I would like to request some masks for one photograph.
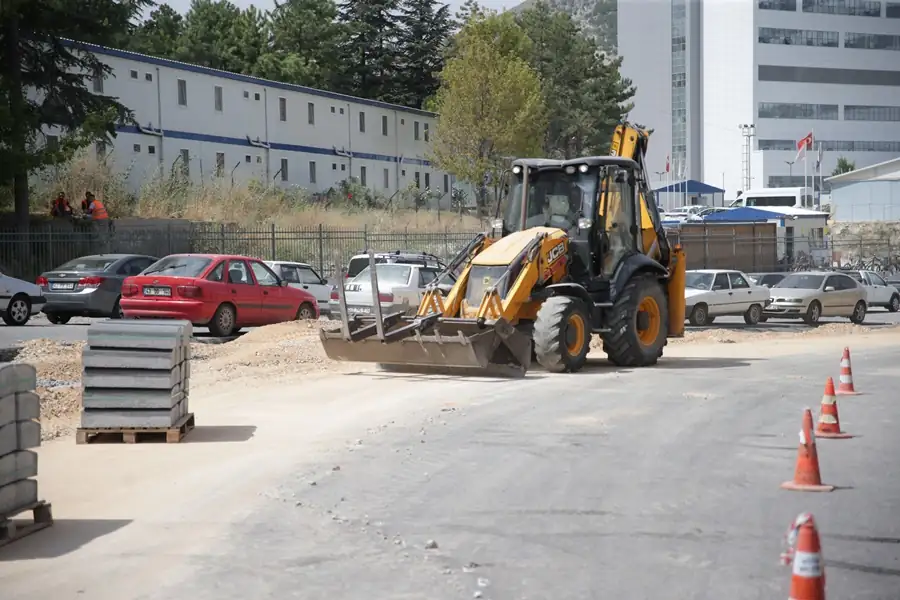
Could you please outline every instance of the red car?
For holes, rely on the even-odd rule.
[[[247,326],[258,326],[300,319],[314,319],[320,317],[316,298],[306,291],[288,286],[263,261],[243,256],[201,254],[174,254],[161,259],[136,276],[128,277],[123,282],[120,305],[126,318],[153,318],[190,320],[195,326],[206,326],[214,336],[226,337]]]

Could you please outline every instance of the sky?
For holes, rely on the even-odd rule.
[[[274,0],[229,0],[242,9],[254,5],[261,10],[271,10],[274,6]],[[505,8],[511,8],[518,4],[519,0],[480,0],[479,4],[486,8],[501,11]],[[158,3],[166,3],[177,11],[183,14],[189,9],[192,0],[157,0]],[[450,0],[451,11],[455,13],[462,4],[464,0]]]

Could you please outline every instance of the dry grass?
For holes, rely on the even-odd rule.
[[[235,224],[246,226],[275,223],[281,228],[329,227],[334,228],[366,229],[373,232],[394,232],[407,230],[411,232],[478,231],[486,226],[479,218],[445,211],[390,208],[372,208],[354,205],[345,197],[348,190],[354,198],[364,198],[367,193],[375,204],[386,205],[386,198],[371,198],[371,192],[353,183],[342,193],[338,190],[328,198],[314,196],[301,187],[271,188],[257,182],[231,184],[229,178],[213,178],[198,184],[187,181],[178,173],[165,173],[146,178],[136,196],[129,191],[128,171],[118,171],[111,165],[97,160],[92,153],[84,152],[60,167],[45,171],[34,183],[32,194],[32,212],[46,214],[48,203],[60,190],[65,191],[76,210],[85,191],[91,191],[102,200],[113,217],[172,218]],[[400,193],[390,204],[401,204]]]

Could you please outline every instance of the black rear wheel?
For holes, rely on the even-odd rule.
[[[227,337],[232,336],[236,328],[236,313],[234,307],[229,304],[222,304],[217,309],[212,319],[208,325],[208,329],[213,336],[220,337]]]
[[[590,348],[591,322],[585,303],[578,299],[564,296],[555,296],[544,301],[534,322],[533,343],[535,357],[540,365],[549,371],[558,373],[579,371],[584,365]]]
[[[650,366],[656,364],[667,341],[668,327],[668,305],[664,290],[657,277],[651,274],[634,276],[625,286],[619,294],[607,320],[610,331],[604,335],[604,349],[610,361],[619,366],[630,367]]]
[[[64,314],[56,313],[48,313],[47,316],[48,321],[52,324],[65,325],[70,321],[71,317],[72,316]]]

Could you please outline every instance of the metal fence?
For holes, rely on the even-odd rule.
[[[97,253],[138,253],[156,256],[186,252],[240,254],[268,260],[289,260],[309,263],[325,276],[334,275],[353,255],[369,248],[385,251],[398,249],[429,252],[449,261],[477,232],[459,231],[429,232],[402,231],[389,233],[324,227],[302,228],[283,228],[273,225],[250,228],[204,223],[185,223],[181,226],[143,228],[87,227],[77,230],[38,230],[25,234],[0,232],[0,272],[31,281],[41,273],[77,257]],[[872,270],[888,274],[900,273],[900,240],[886,237],[792,238],[757,233],[751,236],[735,233],[670,231],[670,241],[682,244],[686,251],[689,269],[716,268],[739,269],[748,272],[786,271],[820,267],[847,267]]]

